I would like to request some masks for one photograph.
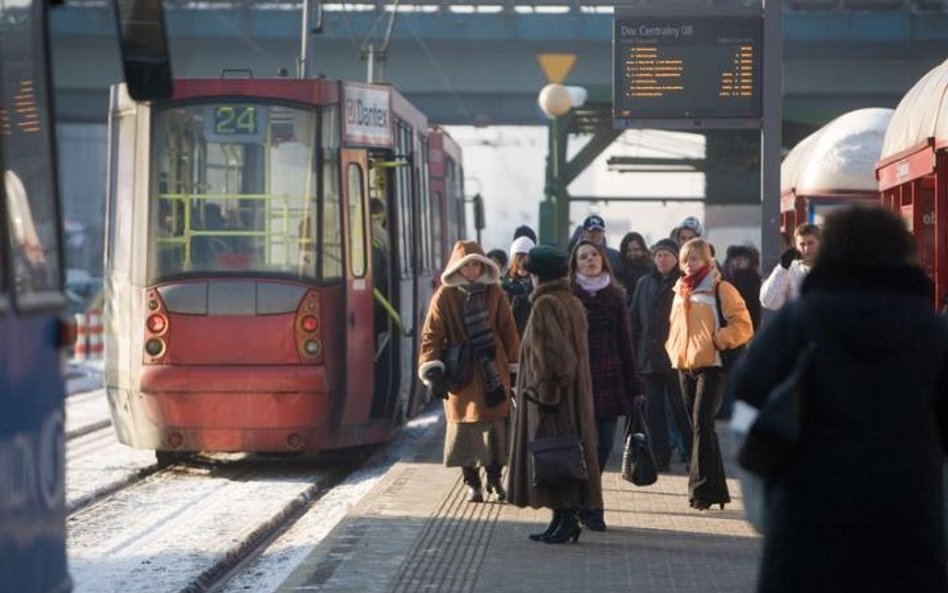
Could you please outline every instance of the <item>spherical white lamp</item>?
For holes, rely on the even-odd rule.
[[[572,98],[568,90],[564,85],[558,84],[547,84],[540,92],[538,98],[538,104],[542,111],[551,119],[564,115],[569,112],[573,104]]]

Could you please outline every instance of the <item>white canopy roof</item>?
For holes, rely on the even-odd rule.
[[[883,139],[894,110],[883,108],[865,108],[850,112],[836,118],[797,144],[784,159],[781,168],[781,195],[792,190],[798,195],[839,191],[876,191],[878,187],[874,171],[882,149]]]
[[[940,65],[931,70],[908,91],[897,107],[886,135],[880,161],[914,147],[934,137],[937,141],[948,141],[948,59]]]

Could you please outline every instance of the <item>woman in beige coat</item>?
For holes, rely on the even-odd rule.
[[[520,342],[513,316],[498,282],[500,273],[495,263],[484,255],[482,248],[475,241],[459,241],[455,245],[450,259],[441,277],[441,285],[432,298],[422,334],[418,375],[429,387],[433,396],[443,398],[447,425],[443,461],[447,467],[461,467],[470,502],[483,502],[483,496],[478,466],[486,466],[488,492],[503,500],[507,497],[501,483],[501,468],[508,455],[506,420],[509,412],[510,373],[516,373]],[[467,384],[450,386],[442,356],[443,348],[466,343],[471,374]]]
[[[508,475],[510,502],[521,507],[553,509],[553,518],[546,531],[529,536],[532,540],[553,543],[577,540],[581,529],[576,514],[577,508],[603,508],[601,481],[596,452],[597,439],[587,341],[587,324],[583,306],[572,293],[568,279],[568,255],[555,247],[541,246],[530,250],[526,264],[536,287],[531,296],[532,310],[524,332],[520,356],[521,366],[517,384],[518,402],[513,424],[513,444]],[[539,431],[543,436],[576,435],[582,442],[588,477],[586,481],[554,487],[533,487],[533,466],[528,444],[536,438]]]

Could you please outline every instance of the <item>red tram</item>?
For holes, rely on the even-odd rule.
[[[887,131],[881,157],[876,169],[883,205],[902,216],[915,236],[921,263],[934,282],[934,300],[939,308],[948,296],[948,93],[948,59],[928,73],[909,90],[896,109]]]
[[[416,326],[423,322],[435,275],[447,253],[446,240],[460,234],[460,152],[444,133],[429,134],[427,118],[391,87],[318,80],[222,79],[176,80],[172,99],[143,105],[130,101],[121,85],[112,89],[106,261],[106,384],[114,423],[121,443],[156,450],[160,461],[188,451],[312,451],[361,445],[386,440],[393,425],[426,403],[414,371],[418,345]],[[433,153],[450,154],[454,169],[448,173],[428,161]],[[429,192],[429,168],[451,182]]]
[[[786,156],[781,167],[781,231],[789,235],[798,225],[806,222],[819,224],[827,210],[848,203],[852,200],[878,201],[879,193],[874,174],[874,164],[879,158],[885,132],[894,110],[881,108],[866,108],[850,112],[836,118],[797,144]]]

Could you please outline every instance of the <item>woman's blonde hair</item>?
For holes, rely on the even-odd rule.
[[[507,276],[511,278],[517,279],[521,277],[520,271],[525,272],[524,267],[524,263],[527,258],[527,253],[518,252],[514,254],[507,271]]]
[[[679,258],[679,264],[682,270],[686,260],[693,251],[704,263],[714,265],[714,260],[711,249],[710,244],[702,238],[698,237],[688,241],[681,246]]]

